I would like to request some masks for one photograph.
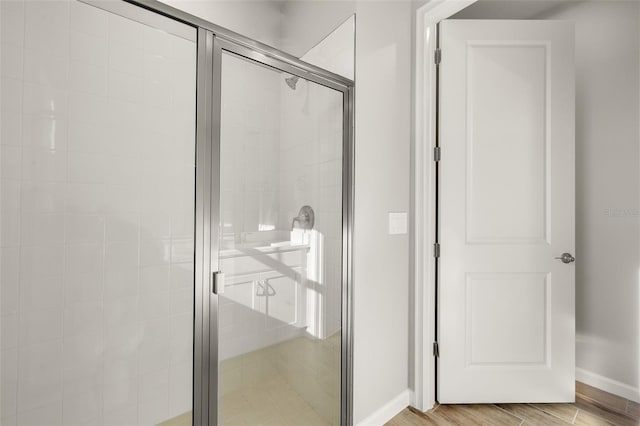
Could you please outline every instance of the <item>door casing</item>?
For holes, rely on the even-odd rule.
[[[411,349],[413,388],[411,394],[411,405],[423,411],[433,408],[436,400],[435,359],[433,353],[433,345],[435,341],[436,295],[434,244],[436,240],[436,164],[434,160],[434,149],[436,145],[436,67],[434,56],[437,39],[437,26],[439,22],[450,17],[478,0],[429,0],[416,11],[415,59],[414,85],[415,89],[414,106],[414,134],[412,142],[412,214],[413,238],[411,242],[411,254],[414,261],[412,265],[412,285],[410,289],[414,305],[412,306],[413,322],[412,335],[415,343]]]

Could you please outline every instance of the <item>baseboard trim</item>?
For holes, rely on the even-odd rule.
[[[383,425],[404,409],[410,404],[410,390],[406,389],[379,409],[361,421],[357,423],[357,426],[379,426]]]
[[[633,401],[640,403],[640,388],[635,388],[627,384],[597,374],[580,368],[576,368],[576,380],[583,383],[621,397]]]

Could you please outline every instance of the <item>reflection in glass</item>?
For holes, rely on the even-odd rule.
[[[301,424],[339,424],[340,420],[342,243],[342,93],[225,53],[222,64],[221,173],[221,208],[222,222],[220,263],[227,280],[225,293],[221,295],[219,312],[221,376],[220,389],[221,424]]]
[[[2,139],[2,214],[1,245],[2,399],[0,425],[152,425],[189,412],[192,406],[193,262],[196,54],[195,42],[76,0],[0,1],[2,20],[2,101],[1,105]],[[139,10],[136,17],[143,21],[149,16]],[[153,23],[167,22],[155,15]]]

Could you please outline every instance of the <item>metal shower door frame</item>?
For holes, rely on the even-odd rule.
[[[204,77],[207,95],[211,94],[213,105],[212,126],[206,127],[210,133],[204,138],[211,141],[210,157],[211,165],[210,182],[219,182],[211,185],[210,195],[211,207],[209,224],[220,224],[220,187],[221,159],[220,155],[221,135],[221,66],[223,54],[228,53],[252,62],[257,66],[264,66],[302,78],[342,93],[343,97],[343,133],[342,202],[342,275],[341,406],[341,425],[349,425],[353,424],[352,405],[352,302],[353,298],[352,291],[353,274],[352,263],[353,215],[354,129],[354,83],[342,77],[336,79],[314,72],[314,67],[297,60],[284,59],[273,53],[278,51],[265,52],[217,35],[212,32],[200,29],[198,38],[206,39],[207,52],[204,57],[206,62],[212,61],[212,75]],[[208,276],[210,281],[207,290],[210,303],[203,310],[208,310],[209,322],[209,341],[203,344],[209,347],[209,363],[203,370],[209,372],[211,386],[207,389],[208,395],[203,395],[203,400],[208,401],[208,420],[218,419],[218,375],[219,371],[218,346],[218,296],[213,291],[213,274],[219,270],[219,227],[209,230],[211,245]]]
[[[341,347],[341,425],[353,424],[352,396],[353,360],[353,236],[354,176],[354,81],[303,61],[293,56],[155,0],[77,0],[141,23],[196,42],[197,46],[196,164],[194,270],[193,385],[193,426],[203,426],[217,424],[218,413],[218,296],[213,293],[213,274],[219,270],[220,176],[221,60],[224,51],[240,56],[259,64],[288,73],[343,93],[342,239],[342,324]],[[194,41],[193,32],[189,27],[198,32]]]

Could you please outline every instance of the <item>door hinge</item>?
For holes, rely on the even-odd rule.
[[[440,256],[440,244],[438,243],[434,243],[434,256],[435,258],[439,258]]]
[[[442,57],[442,53],[440,48],[436,48],[434,52],[434,62],[437,66],[438,65],[441,63]]]
[[[441,149],[438,145],[437,147],[434,147],[433,157],[435,162],[437,162],[441,160]]]
[[[433,342],[433,356],[437,358],[439,358],[439,347],[437,342]]]

